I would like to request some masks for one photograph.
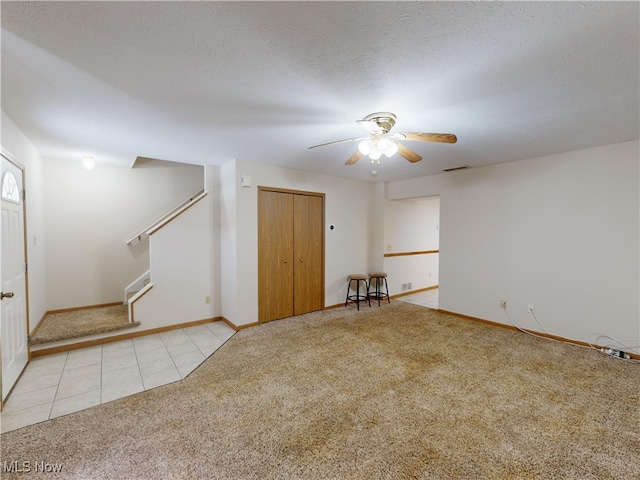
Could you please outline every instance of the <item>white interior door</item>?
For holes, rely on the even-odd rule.
[[[26,279],[26,261],[24,237],[23,172],[19,167],[2,155],[1,195],[2,199],[1,218],[1,258],[0,262],[1,282],[1,296],[0,327],[2,400],[4,401],[26,365],[28,358]]]

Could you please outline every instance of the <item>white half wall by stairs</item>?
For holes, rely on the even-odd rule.
[[[133,298],[135,296],[148,286],[151,282],[151,272],[152,271],[148,270],[126,287],[124,291],[124,299],[123,304],[128,305]]]
[[[211,302],[213,287],[211,272],[213,236],[213,211],[212,202],[206,192],[165,222],[149,231],[150,282],[128,300],[131,319],[141,323],[139,329],[150,329],[214,318],[218,313]]]

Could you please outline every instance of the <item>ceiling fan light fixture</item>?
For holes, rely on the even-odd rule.
[[[385,151],[389,148],[390,144],[391,143],[389,139],[383,137],[378,139],[377,144],[378,149],[384,152]]]
[[[383,153],[388,157],[390,157],[397,153],[399,148],[397,142],[393,141],[389,141],[389,144],[385,149]]]
[[[359,151],[364,155],[368,155],[371,153],[374,148],[374,146],[370,139],[366,139],[366,140],[361,141],[358,147]]]
[[[359,151],[364,155],[368,155],[371,160],[379,160],[383,154],[387,157],[393,156],[399,149],[397,142],[391,140],[383,137],[383,138],[366,139],[361,142],[358,147]]]
[[[353,165],[363,156],[369,156],[372,164],[376,163],[380,164],[381,156],[391,157],[397,153],[411,164],[421,161],[423,157],[398,141],[435,142],[452,144],[457,142],[456,135],[448,133],[429,133],[421,132],[395,133],[391,134],[390,131],[396,122],[396,116],[389,112],[378,112],[366,116],[361,120],[355,121],[369,132],[369,138],[354,138],[310,146],[309,149],[324,146],[359,141],[358,150],[346,161],[344,165]]]

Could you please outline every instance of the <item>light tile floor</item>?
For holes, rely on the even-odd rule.
[[[438,288],[400,297],[396,299],[405,302],[423,306],[434,309],[438,309]]]
[[[120,398],[183,379],[236,332],[223,322],[219,321],[176,330],[35,358],[28,365],[0,414],[0,428],[2,433],[88,408]]]

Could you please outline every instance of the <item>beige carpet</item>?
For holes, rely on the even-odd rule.
[[[122,305],[83,309],[58,313],[48,314],[40,327],[31,339],[31,344],[36,345],[114,331],[138,326],[141,322],[129,322],[127,306]]]
[[[204,478],[212,479],[640,479],[640,366],[589,350],[531,337],[525,334],[441,314],[436,311],[401,302],[369,308],[340,308],[270,323],[240,331],[185,380],[53,420],[2,434],[2,461],[44,461],[63,465],[62,475],[47,474],[47,478],[110,479]]]

